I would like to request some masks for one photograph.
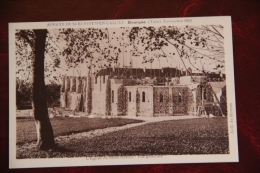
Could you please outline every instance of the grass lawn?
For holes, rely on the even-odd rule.
[[[218,117],[216,118],[209,118],[180,120],[176,120],[153,123],[147,124],[129,129],[124,130],[100,136],[89,140],[85,146],[81,148],[79,147],[74,149],[84,153],[84,156],[96,156],[111,155],[109,156],[117,155],[170,155],[193,154],[225,154],[229,153],[227,119],[222,117]],[[80,144],[84,141],[79,141],[76,143],[71,143],[65,146],[71,148]]]
[[[84,132],[96,129],[102,129],[107,127],[111,127],[120,126],[127,124],[140,122],[142,121],[129,119],[113,118],[109,119],[95,118],[89,118],[85,117],[75,118],[61,117],[57,117],[59,118],[55,118],[51,119],[51,123],[53,128],[55,138],[56,136],[72,134],[73,133]],[[36,141],[36,129],[34,121],[34,119],[30,118],[26,118],[24,119],[17,119],[17,140],[17,144],[22,144],[26,142]]]
[[[180,120],[175,120],[152,123],[145,124],[140,126],[134,127],[127,129],[106,134],[89,139],[81,138],[58,144],[68,150],[61,152],[55,151],[41,152],[34,150],[26,150],[28,152],[18,153],[17,158],[28,158],[51,157],[76,157],[109,156],[122,156],[145,155],[171,155],[194,154],[229,154],[229,152],[227,118],[223,117],[217,117],[213,118],[204,118]]]

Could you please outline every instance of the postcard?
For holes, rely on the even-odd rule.
[[[56,167],[105,165],[171,164],[184,163],[238,162],[237,128],[232,43],[231,17],[227,16],[214,17],[167,18],[145,19],[103,20],[77,21],[9,23],[9,128],[9,168]]]

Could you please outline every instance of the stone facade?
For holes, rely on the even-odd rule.
[[[88,85],[86,77],[78,77],[64,76],[61,89],[60,98],[61,107],[63,107],[70,110],[81,111],[85,111],[87,108],[87,85]]]
[[[92,92],[92,112],[96,113],[94,114],[102,115],[106,114],[106,88],[107,84],[108,76],[96,76],[98,77],[94,77]]]
[[[151,86],[142,86],[142,85],[137,87],[137,95],[139,95],[139,99],[137,101],[137,116],[149,116],[149,117],[153,116],[153,87]]]
[[[162,79],[164,86],[161,82],[157,85],[158,78],[154,75],[153,78],[147,77],[143,74],[144,78],[135,78],[131,76],[121,77],[113,76],[111,71],[102,71],[93,77],[72,77],[64,76],[62,84],[60,102],[62,107],[72,110],[86,112],[86,115],[117,116],[145,116],[149,117],[158,116],[187,115],[196,115],[197,111],[200,106],[205,106],[208,113],[215,113],[217,109],[216,106],[221,107],[224,113],[226,109],[225,83],[224,81],[218,82],[207,82],[206,76],[182,76]],[[151,75],[156,73],[150,70]]]
[[[161,116],[168,115],[170,111],[169,109],[171,108],[169,106],[171,105],[170,96],[171,91],[170,87],[164,86],[155,86],[153,91],[154,109],[154,114],[158,116],[163,115]]]

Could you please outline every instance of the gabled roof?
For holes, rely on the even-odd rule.
[[[224,81],[220,82],[208,82],[209,86],[210,84],[212,88],[214,92],[214,93],[218,93],[226,86],[226,82],[222,82]]]

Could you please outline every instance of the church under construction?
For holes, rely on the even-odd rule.
[[[226,97],[226,88],[225,75],[212,73],[192,73],[192,70],[182,71],[175,68],[149,69],[133,68],[108,68],[100,70],[97,74],[84,77],[80,77],[64,76],[62,84],[60,101],[63,108],[83,112],[87,115],[110,116],[144,116],[148,117],[161,116],[188,115],[209,115],[220,116],[226,115],[227,106]]]

